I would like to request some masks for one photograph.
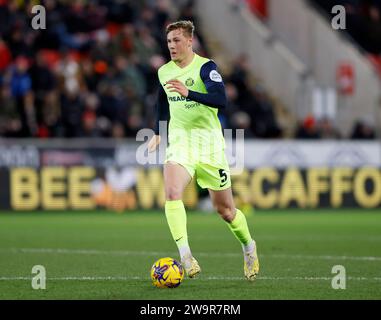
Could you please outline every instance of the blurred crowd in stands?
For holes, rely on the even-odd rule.
[[[193,2],[164,0],[152,1],[64,1],[48,0],[40,2],[46,9],[46,29],[35,30],[31,28],[32,6],[37,2],[0,0],[0,137],[134,137],[141,128],[154,127],[157,86],[157,69],[169,59],[164,29],[167,23],[178,19],[191,20],[198,24],[193,12]],[[270,102],[262,89],[252,92],[246,82],[245,74],[248,70],[239,64],[234,72],[225,78],[233,106],[220,114],[221,122],[226,129],[236,125],[248,126],[248,136],[280,136]],[[195,51],[209,57],[200,34],[196,32]]]
[[[331,15],[332,8],[336,5],[341,5],[345,7],[346,11],[346,29],[353,39],[366,51],[373,54],[381,55],[381,0],[312,0],[319,5]]]
[[[0,0],[0,137],[69,137],[134,137],[141,128],[154,128],[155,116],[155,104],[158,88],[157,69],[169,59],[164,29],[167,23],[180,19],[195,21],[196,28],[194,48],[198,54],[210,57],[199,29],[197,19],[194,15],[192,1],[171,0],[119,1],[104,0],[84,1],[47,0],[42,1],[14,1]],[[246,57],[239,57],[233,64],[231,74],[223,74],[230,106],[219,114],[223,128],[243,128],[246,137],[277,138],[284,136],[274,111],[274,104],[262,86],[250,84],[249,78],[250,68]],[[301,125],[296,134],[296,138],[340,138],[329,119],[316,120],[309,116]],[[32,6],[39,3],[46,8],[46,29],[34,30],[31,26]],[[353,134],[355,138],[373,138],[374,134],[367,124],[361,123]]]
[[[346,32],[357,45],[363,50],[365,55],[373,65],[379,76],[381,79],[381,0],[309,0],[321,7],[326,12],[329,19],[332,15],[331,12],[334,5],[341,5],[345,7],[346,17]]]
[[[356,122],[353,127],[348,137],[343,137],[341,133],[337,130],[331,118],[325,117],[320,119],[316,119],[311,115],[309,115],[299,123],[299,125],[295,134],[295,139],[335,139],[348,138],[356,140],[371,140],[376,139],[375,124],[373,118],[366,116]]]

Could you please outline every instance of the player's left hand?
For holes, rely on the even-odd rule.
[[[167,81],[166,85],[168,85],[168,88],[170,92],[176,92],[180,94],[181,96],[186,97],[188,96],[189,92],[189,91],[184,84],[180,81],[176,79],[171,80]]]

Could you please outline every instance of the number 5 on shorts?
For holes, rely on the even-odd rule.
[[[224,169],[219,169],[219,174],[221,178],[221,182],[220,187],[224,187],[226,185],[228,178],[226,173]]]

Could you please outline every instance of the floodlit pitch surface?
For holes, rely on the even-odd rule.
[[[0,299],[251,299],[381,299],[381,211],[348,210],[326,211],[288,211],[258,211],[248,219],[251,231],[257,241],[260,260],[260,274],[256,282],[248,282],[243,277],[243,259],[240,246],[223,221],[215,214],[205,214],[194,212],[188,213],[188,230],[191,247],[203,270],[198,279],[186,279],[177,289],[159,289],[152,286],[149,272],[152,264],[159,258],[169,256],[178,259],[178,254],[162,212],[139,212],[118,214],[110,212],[0,212]],[[43,265],[46,269],[46,289],[34,290],[31,285],[33,276],[31,268],[35,265]],[[332,268],[336,265],[344,266],[346,273],[346,289],[332,289]]]

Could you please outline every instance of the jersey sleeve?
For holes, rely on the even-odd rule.
[[[225,108],[227,104],[227,100],[225,91],[225,87],[221,76],[217,70],[217,65],[213,61],[209,61],[201,67],[200,74],[201,78],[205,85],[207,93],[201,93],[189,90],[188,98],[193,101],[201,103],[210,107],[221,109]]]
[[[159,88],[158,96],[156,106],[156,124],[154,129],[155,135],[159,135],[159,129],[160,121],[168,121],[169,119],[169,104],[167,99],[166,94],[163,88],[160,83]]]

